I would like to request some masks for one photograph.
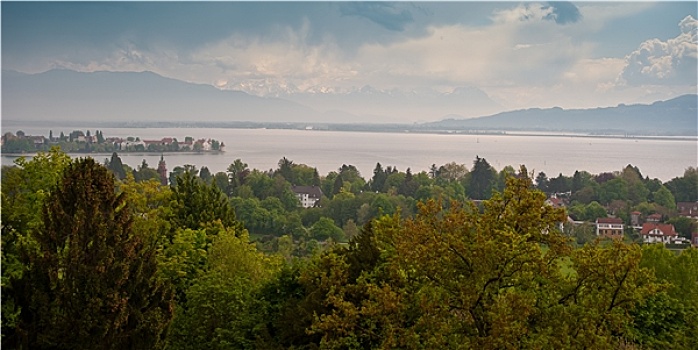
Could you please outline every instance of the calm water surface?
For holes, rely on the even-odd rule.
[[[170,170],[178,165],[192,164],[200,168],[205,165],[213,172],[223,171],[238,157],[252,168],[264,170],[275,169],[280,158],[285,157],[296,163],[316,167],[321,175],[337,170],[342,164],[351,164],[357,167],[364,178],[369,179],[377,162],[404,171],[409,167],[415,173],[428,170],[432,164],[441,165],[453,161],[471,166],[476,155],[484,158],[499,171],[506,165],[526,165],[529,171],[544,171],[550,178],[558,174],[571,175],[577,170],[586,170],[593,174],[620,170],[628,164],[639,167],[643,175],[667,181],[676,176],[682,176],[685,168],[698,165],[698,143],[694,140],[670,140],[531,135],[475,135],[343,132],[305,130],[172,128],[101,128],[105,136],[137,136],[143,139],[159,139],[163,137],[175,137],[181,141],[187,136],[216,139],[225,143],[225,152],[221,154],[165,153],[165,159]],[[139,153],[121,153],[120,157],[125,164],[136,167],[145,159],[152,168],[156,166],[161,154]],[[22,128],[27,135],[48,135],[48,129]],[[2,165],[10,165],[16,156],[2,155]],[[91,154],[102,163],[111,154]],[[62,130],[54,128],[53,134],[68,133],[71,129]]]

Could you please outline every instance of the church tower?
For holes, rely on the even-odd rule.
[[[161,158],[158,164],[158,166],[157,171],[160,176],[161,180],[161,184],[164,186],[168,186],[168,180],[166,164],[164,160],[164,156],[162,155],[161,154]]]

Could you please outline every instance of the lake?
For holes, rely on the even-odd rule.
[[[137,136],[143,139],[159,139],[163,137],[175,137],[181,141],[187,136],[217,139],[225,144],[225,152],[220,154],[206,153],[168,153],[164,155],[169,171],[178,165],[192,164],[198,167],[207,166],[212,173],[223,171],[238,157],[252,168],[263,170],[275,169],[279,160],[284,156],[296,163],[316,167],[321,175],[337,170],[343,164],[351,164],[357,167],[365,179],[369,180],[377,162],[404,171],[409,167],[415,173],[428,170],[432,164],[441,165],[451,162],[464,163],[470,168],[476,156],[484,158],[498,171],[507,165],[526,165],[529,171],[544,172],[551,178],[561,173],[570,177],[576,170],[585,170],[594,173],[618,171],[630,164],[638,167],[643,175],[666,181],[683,174],[685,169],[698,164],[698,143],[694,140],[650,139],[595,137],[581,137],[577,135],[512,134],[502,135],[388,133],[322,131],[314,130],[180,128],[100,128],[105,136]],[[145,153],[120,153],[122,162],[136,168],[145,159],[151,167],[156,167],[161,154]],[[48,130],[34,127],[9,129],[2,132],[22,130],[28,135],[48,135]],[[16,156],[2,154],[2,165],[11,165]],[[69,133],[73,128],[53,128],[53,134]],[[111,154],[90,154],[102,163]]]

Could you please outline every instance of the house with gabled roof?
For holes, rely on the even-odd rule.
[[[612,237],[623,236],[624,227],[623,220],[619,218],[598,218],[595,223],[596,225],[596,232],[597,236],[605,236]]]
[[[645,222],[641,228],[640,235],[644,243],[661,243],[666,244],[671,243],[679,237],[673,225],[669,224],[664,224],[652,222]]]
[[[303,208],[310,208],[315,206],[322,196],[322,192],[319,186],[292,186],[292,190],[296,195],[300,203]]]

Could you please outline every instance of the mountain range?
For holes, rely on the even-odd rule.
[[[688,94],[664,101],[658,101],[651,104],[637,104],[629,105],[621,104],[615,107],[611,107],[587,109],[563,109],[558,107],[544,109],[536,108],[504,112],[489,116],[469,119],[448,118],[441,121],[423,124],[419,127],[425,130],[494,130],[545,131],[550,132],[565,131],[589,133],[648,135],[698,135],[698,94]]]
[[[502,112],[503,108],[476,87],[461,87],[447,93],[426,89],[412,91],[392,90],[380,90],[367,86],[346,91],[323,91],[303,92],[296,90],[274,91],[273,95],[259,96],[240,91],[219,89],[211,85],[191,83],[164,77],[152,72],[79,72],[59,69],[35,74],[28,74],[6,70],[2,70],[2,117],[4,121],[23,122],[66,122],[89,123],[121,122],[130,123],[191,122],[232,123],[241,122],[260,123],[371,124],[375,130],[376,124],[391,124],[389,130],[440,131],[485,130],[572,131],[591,133],[604,133],[654,135],[698,135],[697,116],[698,95],[692,94],[650,104],[638,104],[589,109],[535,108]]]
[[[42,73],[30,74],[2,70],[3,117],[13,120],[112,121],[193,121],[224,122],[248,121],[255,122],[295,122],[356,123],[399,122],[425,120],[437,120],[445,115],[453,113],[469,116],[476,116],[503,110],[500,106],[479,89],[471,87],[462,87],[448,93],[440,93],[433,91],[381,91],[368,86],[347,91],[323,92],[276,91],[274,95],[259,96],[240,91],[218,89],[212,85],[196,84],[168,78],[149,72],[79,72],[68,70],[52,70]]]

